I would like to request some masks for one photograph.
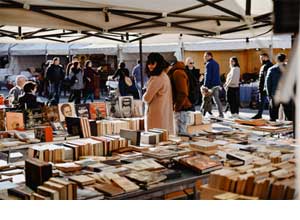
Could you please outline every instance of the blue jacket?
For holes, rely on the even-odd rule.
[[[275,65],[269,68],[267,74],[265,84],[265,89],[267,93],[268,96],[273,97],[275,95],[278,84],[281,77],[281,72],[280,68],[278,64],[275,64]]]
[[[211,59],[206,63],[206,68],[204,80],[204,86],[210,89],[213,87],[218,86],[220,86],[221,82],[220,81],[220,76],[219,65],[215,60]]]

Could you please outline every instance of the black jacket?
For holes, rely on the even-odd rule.
[[[20,109],[25,109],[26,106],[27,108],[28,109],[36,109],[41,107],[41,103],[37,102],[37,97],[35,95],[28,93],[25,94],[19,98],[19,105]]]
[[[273,66],[273,63],[269,60],[267,61],[266,62],[266,63],[261,66],[259,76],[259,92],[262,93],[264,92],[265,86],[265,82],[267,73],[269,68]]]
[[[46,76],[47,80],[48,80],[52,83],[57,83],[61,81],[65,78],[65,73],[62,67],[63,66],[57,65],[52,64],[47,70]]]

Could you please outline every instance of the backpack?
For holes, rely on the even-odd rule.
[[[198,81],[194,75],[189,73],[190,72],[185,69],[177,68],[173,69],[171,69],[168,74],[171,78],[175,71],[180,69],[185,71],[185,72],[188,77],[188,81],[189,89],[188,87],[189,92],[187,93],[189,93],[188,97],[190,101],[193,105],[197,104],[197,103],[199,100],[200,86]],[[175,95],[175,91],[176,91],[174,83],[172,78],[171,80],[172,89],[173,93],[173,97]],[[198,91],[199,89],[199,93]]]

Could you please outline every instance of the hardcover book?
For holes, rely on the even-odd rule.
[[[90,118],[89,108],[89,104],[76,104],[75,107],[77,116],[80,117]]]
[[[61,122],[64,122],[66,117],[76,117],[75,107],[74,103],[60,103],[59,105],[58,103],[59,118]]]
[[[24,121],[24,117],[23,113],[19,112],[6,112],[6,130],[24,130],[25,128]]]
[[[120,109],[121,117],[126,118],[131,118],[133,115],[133,97],[131,96],[120,96],[119,99],[119,105]]]
[[[105,102],[92,102],[94,103],[90,103],[90,118],[94,120],[100,120],[106,117],[106,106]]]
[[[56,106],[45,106],[41,109],[43,109],[43,122],[47,123],[52,122],[59,122],[59,116],[58,107]]]

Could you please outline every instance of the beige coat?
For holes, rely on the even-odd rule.
[[[145,118],[145,122],[146,130],[153,128],[160,128],[167,129],[170,134],[174,134],[174,120],[173,113],[172,96],[172,92],[171,83],[169,78],[167,74],[164,72],[158,76],[151,76],[148,82],[147,90],[143,97],[143,100],[146,104]]]

